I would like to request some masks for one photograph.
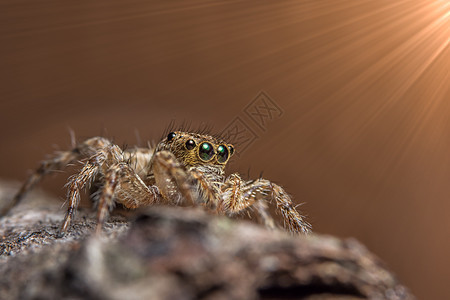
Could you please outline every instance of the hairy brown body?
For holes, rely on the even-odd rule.
[[[123,149],[102,137],[94,137],[75,146],[72,150],[58,153],[51,159],[43,161],[40,166],[23,185],[9,206],[2,211],[2,215],[7,213],[12,207],[18,204],[25,194],[49,172],[62,169],[72,162],[82,161],[84,165],[80,172],[69,179],[68,186],[68,198],[69,206],[61,230],[62,235],[66,232],[79,204],[81,191],[94,181],[99,188],[94,197],[98,203],[97,216],[97,229],[101,230],[110,209],[117,203],[131,209],[157,203],[179,204],[185,201],[194,205],[201,205],[220,214],[232,215],[243,212],[254,211],[265,226],[273,229],[276,224],[268,212],[268,204],[272,203],[283,218],[285,226],[292,233],[308,233],[311,227],[296,210],[290,197],[280,186],[261,178],[255,180],[245,181],[237,173],[226,177],[224,169],[229,159],[234,154],[234,147],[221,139],[202,134],[179,131],[170,133],[154,147]]]

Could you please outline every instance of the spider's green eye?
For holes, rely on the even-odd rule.
[[[219,163],[225,163],[227,161],[229,154],[228,148],[227,147],[223,145],[219,145],[217,149],[217,159]]]
[[[211,160],[215,153],[213,147],[210,143],[204,142],[201,145],[200,143],[199,151],[199,155],[200,159],[206,162]]]
[[[195,148],[196,144],[194,140],[190,139],[185,143],[185,145],[186,149],[191,150]]]
[[[173,140],[174,137],[175,139],[176,134],[174,132],[170,132],[167,137],[168,142],[169,141]]]

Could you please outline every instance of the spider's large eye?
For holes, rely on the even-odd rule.
[[[225,163],[227,160],[229,156],[229,152],[227,147],[223,145],[219,145],[217,149],[217,159],[219,163]]]
[[[174,132],[170,132],[167,137],[168,142],[169,141],[173,140],[174,137],[175,139],[176,134]]]
[[[210,143],[204,142],[201,145],[200,143],[199,152],[199,158],[206,162],[211,160],[215,154],[213,146]]]
[[[190,139],[185,143],[185,145],[186,149],[191,150],[195,148],[196,144],[194,140]]]

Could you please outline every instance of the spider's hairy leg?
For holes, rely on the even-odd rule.
[[[275,229],[275,222],[273,218],[270,215],[268,211],[268,207],[266,202],[260,201],[256,201],[253,206],[256,210],[260,218],[260,222],[264,224],[267,228],[271,229]]]
[[[303,220],[303,218],[296,210],[290,197],[281,187],[264,179],[260,179],[248,181],[243,181],[238,174],[233,174],[228,177],[223,186],[222,191],[222,210],[231,214],[240,212],[252,206],[254,206],[265,225],[270,228],[274,227],[274,221],[267,212],[267,203],[275,202],[277,210],[281,213],[287,227],[293,233],[308,233],[310,230],[310,224]]]
[[[111,143],[107,139],[100,137],[94,137],[81,143],[69,151],[61,151],[56,153],[52,158],[42,161],[39,166],[26,180],[11,202],[0,211],[0,216],[6,215],[12,208],[19,204],[28,191],[29,191],[47,175],[53,171],[62,170],[70,164],[78,160],[81,160],[94,154],[97,150],[105,147]]]
[[[106,164],[111,165],[123,160],[122,150],[117,145],[112,145],[98,150],[95,154],[90,157],[78,174],[70,178],[68,184],[68,199],[69,205],[60,233],[62,235],[66,232],[77,208],[80,200],[80,192],[87,184],[93,180],[101,170],[105,174]]]
[[[242,212],[254,205],[262,221],[270,228],[274,228],[272,219],[267,212],[266,205],[265,203],[259,204],[256,198],[256,193],[259,192],[259,187],[251,185],[252,181],[246,182],[236,173],[230,175],[222,185],[221,202],[218,208],[218,212],[230,215]]]
[[[127,208],[133,209],[145,205],[151,205],[158,201],[161,197],[156,187],[155,186],[147,187],[143,181],[129,164],[122,162],[113,165],[106,171],[104,178],[104,183],[102,187],[99,199],[97,215],[97,233],[101,232],[101,230],[106,219],[109,211],[113,206],[114,202],[115,195],[117,199],[116,201],[122,203]]]
[[[262,185],[265,185],[272,199],[275,200],[277,209],[281,214],[289,230],[293,233],[301,233],[306,234],[311,231],[311,226],[296,209],[289,195],[285,192],[283,188],[278,185],[274,184],[267,180],[260,179]]]
[[[153,173],[154,179],[164,199],[177,203],[181,200],[178,198],[179,192],[189,202],[195,204],[197,203],[197,196],[194,187],[194,178],[188,173],[186,169],[176,158],[171,152],[165,151],[156,152],[153,158]]]

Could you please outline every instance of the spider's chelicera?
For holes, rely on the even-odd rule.
[[[110,210],[117,202],[130,209],[160,203],[180,204],[185,201],[197,205],[201,205],[220,214],[232,215],[244,212],[254,212],[266,227],[275,228],[276,224],[268,212],[268,204],[273,203],[276,211],[280,213],[288,230],[294,233],[308,233],[311,227],[296,210],[290,197],[280,186],[265,179],[244,180],[237,173],[225,177],[224,168],[234,152],[234,147],[221,139],[207,135],[180,131],[171,132],[154,147],[144,148],[137,147],[123,150],[106,138],[96,137],[86,140],[69,151],[59,152],[51,159],[43,161],[40,166],[23,185],[9,206],[4,209],[1,214],[5,214],[22,199],[25,194],[48,173],[55,170],[61,170],[73,162],[82,161],[84,165],[80,172],[69,178],[68,186],[68,200],[69,206],[61,230],[62,235],[66,232],[77,209],[80,199],[80,192],[92,182],[100,188],[93,198],[97,204],[97,231],[101,230]]]

